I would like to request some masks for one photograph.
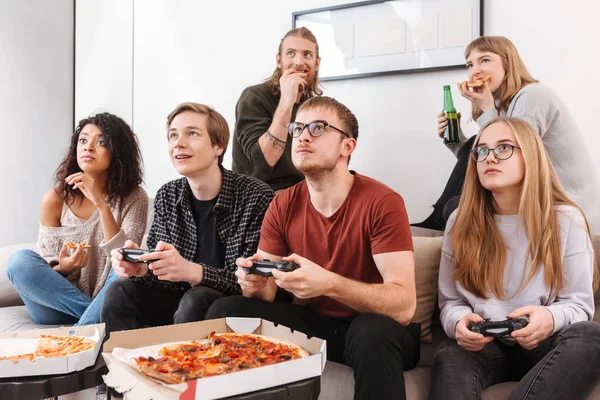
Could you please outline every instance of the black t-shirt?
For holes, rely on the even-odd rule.
[[[222,269],[224,265],[225,249],[216,229],[214,208],[218,200],[218,196],[211,200],[202,201],[197,199],[191,194],[192,210],[195,218],[197,234],[198,245],[195,257],[194,262],[199,263],[203,263],[216,268]]]

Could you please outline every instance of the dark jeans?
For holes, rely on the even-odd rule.
[[[128,279],[122,279],[113,283],[106,293],[102,307],[101,319],[105,324],[107,333],[124,330],[138,329],[147,326],[158,326],[198,321],[204,320],[206,312],[214,301],[226,295],[212,288],[200,286],[193,287],[185,292],[178,292],[172,293],[134,282]]]
[[[432,369],[432,383],[429,399],[481,399],[483,390],[492,385],[509,381],[519,381],[518,385],[510,395],[510,399],[566,399],[571,400],[586,399],[600,379],[600,324],[591,321],[573,324],[550,337],[531,350],[524,349],[518,345],[510,346],[496,340],[486,345],[481,351],[473,352],[465,350],[457,345],[456,341],[447,339],[436,352]]]
[[[470,155],[471,149],[475,140],[476,136],[470,137],[460,150],[457,157],[457,161],[442,194],[433,207],[446,215],[444,209],[449,200],[456,196],[460,196],[463,187]]]
[[[445,228],[446,222],[451,213],[457,208],[464,183],[471,149],[476,137],[475,135],[467,140],[457,155],[457,161],[452,171],[445,187],[440,197],[433,206],[433,210],[430,216],[425,220],[421,222],[411,224],[411,226],[443,231]]]
[[[360,399],[405,399],[404,371],[415,367],[419,360],[420,352],[419,342],[420,338],[420,324],[411,324],[405,327],[388,317],[376,314],[363,314],[352,320],[338,320],[324,316],[310,308],[287,303],[277,302],[270,303],[240,296],[233,296],[217,300],[206,313],[206,320],[225,317],[253,317],[265,319],[304,333],[310,337],[318,337],[327,340],[327,356],[329,360],[346,364],[354,369],[355,387],[355,398]]]

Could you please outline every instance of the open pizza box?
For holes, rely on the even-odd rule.
[[[95,346],[91,349],[64,357],[38,358],[34,360],[22,359],[16,362],[5,360],[0,360],[0,378],[64,374],[85,369],[95,364],[98,355],[102,346],[105,330],[104,324],[99,324],[75,327],[62,327],[58,328],[0,332],[0,357],[10,357],[34,352],[41,335],[66,336],[81,336],[96,342]]]
[[[288,328],[280,325],[276,326],[270,321],[253,318],[224,318],[214,320],[111,333],[110,339],[105,343],[102,354],[110,371],[104,378],[107,385],[124,394],[126,399],[150,399],[157,400],[178,399],[182,400],[199,399],[214,399],[246,393],[286,384],[322,375],[326,360],[326,341],[314,337],[309,339],[303,333],[293,332]],[[213,331],[217,333],[233,332],[240,333],[253,333],[285,340],[298,345],[307,350],[310,356],[280,363],[242,371],[190,381],[179,385],[166,385],[147,377],[120,359],[124,349],[134,349],[161,344],[206,338]]]

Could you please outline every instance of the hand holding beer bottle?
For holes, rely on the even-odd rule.
[[[461,115],[456,110],[453,103],[450,86],[448,84],[444,88],[444,107],[442,112],[438,116],[438,135],[443,138],[445,144],[457,144],[460,140],[459,132],[460,126],[460,119]]]
[[[442,138],[444,137],[444,133],[448,124],[448,119],[442,111],[438,115],[438,120],[437,118],[438,126],[438,135],[441,139]],[[458,122],[458,126],[460,130],[461,117],[461,113],[459,111],[457,114]]]

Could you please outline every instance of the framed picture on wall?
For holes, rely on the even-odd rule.
[[[293,28],[305,27],[311,30],[318,40],[321,59],[319,78],[324,81],[461,68],[465,66],[464,51],[467,43],[483,34],[483,0],[396,0],[394,1],[368,1],[295,12],[292,13]]]

